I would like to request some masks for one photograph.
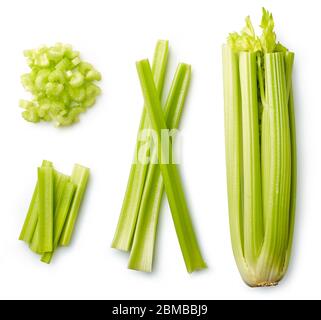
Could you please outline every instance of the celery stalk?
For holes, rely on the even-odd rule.
[[[297,180],[297,161],[296,138],[295,113],[294,110],[294,102],[292,82],[292,74],[294,58],[294,53],[288,51],[285,56],[287,79],[288,94],[289,118],[290,123],[291,143],[291,192],[289,224],[289,235],[286,256],[283,269],[282,278],[287,271],[290,259],[293,239],[295,219],[296,200]]]
[[[243,219],[244,215],[243,210],[243,161],[242,138],[242,116],[241,99],[239,69],[239,55],[232,50],[229,46],[223,46],[223,67],[224,89],[224,103],[225,125],[226,166],[227,176],[228,200],[229,214],[230,232],[233,252],[240,272],[243,278],[247,283],[251,283],[251,275],[244,257],[244,236]]]
[[[76,185],[71,182],[66,180],[62,189],[63,190],[55,210],[54,223],[54,231],[53,252],[46,253],[42,256],[41,261],[48,264],[51,262],[54,253],[59,243],[60,238],[72,201],[76,189]]]
[[[171,210],[177,235],[188,272],[192,272],[207,267],[202,257],[193,227],[182,185],[181,178],[176,165],[172,163],[168,164],[163,164],[161,159],[163,154],[168,150],[163,150],[163,144],[158,143],[158,154],[159,164],[162,175],[167,196]],[[157,134],[158,139],[159,143],[161,139],[162,131],[167,129],[163,114],[159,97],[155,85],[151,69],[148,60],[137,61],[137,70],[139,77],[147,111],[151,121],[152,127]],[[168,147],[171,151],[171,140]]]
[[[53,204],[54,183],[54,171],[52,167],[42,167],[38,169],[38,183],[39,211],[38,216],[39,238],[39,252],[51,252],[53,249],[53,209],[54,203]]]
[[[36,185],[26,218],[22,229],[19,238],[19,240],[25,241],[27,243],[31,243],[34,233],[36,229],[38,218],[39,203],[38,192],[38,183],[37,181]],[[48,166],[52,167],[53,166],[52,162],[44,160],[42,164],[42,167]]]
[[[289,119],[288,102],[285,69],[284,53],[271,53],[265,55],[265,74],[266,96],[266,106],[263,110],[262,127],[262,166],[263,180],[262,178],[265,235],[260,258],[258,262],[258,280],[262,282],[277,283],[280,279],[280,272],[283,268],[287,250],[289,230],[289,219],[291,184],[291,139]]]
[[[128,251],[131,249],[134,234],[136,226],[137,218],[147,173],[148,164],[141,163],[136,160],[132,165],[125,195],[118,223],[112,243],[112,247],[119,250]],[[155,50],[153,62],[153,71],[154,79],[157,88],[158,96],[161,97],[163,88],[168,55],[168,41],[158,41]],[[146,108],[144,107],[141,119],[139,131],[140,132],[144,129],[150,128],[150,122],[146,112]],[[136,146],[136,156],[139,149],[140,151],[141,144],[138,139]]]
[[[163,181],[159,167],[156,163],[157,157],[157,150],[154,149],[150,166],[148,171],[138,215],[138,219],[128,265],[130,269],[148,272],[152,272],[152,268],[157,227],[159,214],[164,188]],[[178,127],[188,90],[191,76],[191,67],[186,64],[179,64],[164,108],[164,113],[168,128],[175,129]]]
[[[243,203],[244,217],[244,256],[247,262],[249,268],[255,268],[255,264],[260,253],[263,241],[263,218],[262,205],[261,182],[260,144],[259,131],[258,101],[257,82],[257,57],[256,53],[241,52],[239,56],[240,79],[241,89],[242,114],[243,162],[243,188],[244,198]]]
[[[90,171],[88,168],[82,166],[78,164],[74,166],[73,172],[71,176],[71,182],[76,185],[76,189],[74,197],[71,206],[70,211],[66,220],[60,240],[60,246],[68,246],[71,240],[76,221],[77,220],[80,208],[88,182]]]

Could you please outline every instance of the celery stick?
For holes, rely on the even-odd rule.
[[[163,181],[159,167],[156,163],[157,155],[157,150],[154,150],[150,167],[149,167],[144,188],[140,209],[132,247],[128,267],[131,269],[148,272],[152,271],[153,260],[157,226],[160,207],[163,195],[164,186]],[[165,117],[168,128],[174,129],[178,127],[182,111],[189,86],[191,74],[191,66],[184,64],[179,64],[164,109]]]
[[[66,183],[69,181],[70,177],[67,176],[55,170],[54,171],[54,193],[53,197],[54,205],[53,211],[55,214],[55,211],[59,202],[61,197],[62,197],[64,188]],[[40,242],[39,233],[39,227],[37,222],[33,237],[30,243],[30,249],[34,252],[38,254],[43,254],[40,247],[39,246]],[[37,213],[38,215],[38,210]]]
[[[291,139],[289,119],[288,101],[285,72],[285,64],[284,53],[271,53],[265,55],[265,71],[266,101],[267,107],[263,108],[262,129],[262,170],[263,174],[262,177],[263,203],[265,232],[264,241],[261,254],[257,266],[259,282],[278,283],[282,275],[280,273],[284,265],[288,245],[291,186]]]
[[[51,262],[54,253],[59,243],[60,238],[69,210],[76,189],[76,185],[69,181],[64,184],[62,195],[59,200],[58,204],[55,210],[54,223],[54,236],[53,251],[49,253],[46,253],[42,256],[41,261],[48,264]]]
[[[72,235],[79,212],[80,208],[86,189],[89,177],[90,170],[87,168],[77,164],[74,167],[73,172],[71,176],[71,182],[76,185],[76,189],[74,197],[71,206],[70,211],[66,220],[60,240],[60,246],[68,246],[71,240]]]
[[[255,264],[260,253],[263,241],[263,223],[262,200],[261,175],[260,154],[259,123],[258,109],[257,74],[257,53],[241,52],[239,56],[240,78],[241,89],[242,107],[243,165],[244,200],[243,199],[244,218],[244,256],[249,267],[255,271]]]
[[[29,244],[32,240],[34,233],[36,229],[38,218],[39,203],[38,198],[38,182],[37,182],[29,208],[22,230],[18,239],[24,241]],[[53,166],[52,162],[44,160],[42,164],[42,167],[50,166],[51,167]]]
[[[294,102],[292,82],[292,75],[294,59],[294,53],[288,51],[285,55],[286,70],[287,78],[288,96],[289,116],[291,139],[291,198],[290,202],[289,233],[286,256],[282,273],[282,278],[286,272],[288,268],[290,259],[293,239],[295,219],[296,200],[297,182],[297,160],[296,137],[295,114],[294,106]]]
[[[38,222],[39,232],[39,252],[51,252],[53,249],[53,210],[54,202],[53,204],[54,180],[54,172],[53,168],[49,167],[42,167],[38,169],[38,174],[39,206]]]
[[[148,164],[141,163],[135,159],[136,160],[132,165],[125,195],[120,215],[112,244],[112,248],[125,251],[130,251],[136,226],[137,218],[147,172]],[[161,97],[163,89],[165,73],[167,64],[168,52],[168,41],[158,41],[155,50],[152,70],[153,70],[154,79],[159,97]],[[146,108],[144,106],[139,129],[139,133],[144,129],[150,128],[150,122],[146,112]],[[135,153],[137,153],[141,146],[141,142],[138,140],[136,144]]]
[[[224,106],[225,128],[225,145],[227,178],[228,200],[230,231],[233,252],[237,263],[238,268],[244,280],[248,283],[252,283],[253,281],[243,254],[244,239],[243,224],[243,186],[242,139],[242,128],[241,121],[242,117],[241,108],[241,99],[239,71],[239,65],[238,54],[233,51],[229,46],[225,45],[223,48],[223,65],[224,87]]]
[[[161,160],[159,160],[159,164],[162,175],[167,196],[171,210],[177,235],[188,272],[192,272],[207,267],[202,257],[193,227],[186,201],[181,181],[181,178],[176,165],[171,163],[169,164],[163,164]],[[137,69],[140,80],[146,108],[151,121],[152,127],[157,132],[158,141],[161,142],[161,131],[167,129],[163,114],[159,97],[154,83],[151,69],[148,60],[143,60],[137,63]],[[163,159],[162,156],[167,150],[163,150],[163,144],[158,142],[158,159]],[[171,151],[171,142],[170,140],[169,145]]]

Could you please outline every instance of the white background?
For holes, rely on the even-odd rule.
[[[321,173],[320,169],[321,155],[319,143],[321,134],[320,77],[320,1],[273,0],[269,1],[243,0],[206,1],[170,0],[123,0],[113,1],[91,0],[57,0],[53,1],[33,0],[9,0],[0,3],[0,22],[1,38],[0,61],[1,114],[0,129],[0,298],[125,299],[227,299],[231,298],[256,299],[320,298],[321,242]],[[299,170],[297,218],[293,256],[288,274],[277,288],[250,289],[241,280],[233,258],[229,236],[225,170],[222,84],[221,46],[229,32],[238,31],[243,27],[245,15],[250,14],[258,26],[263,5],[274,13],[278,38],[296,53],[294,81],[295,85]],[[190,275],[186,272],[166,200],[161,215],[154,272],[150,275],[127,270],[127,255],[110,249],[126,186],[143,103],[135,67],[136,60],[152,56],[157,39],[168,39],[170,43],[170,61],[167,82],[170,82],[178,62],[183,61],[193,65],[193,79],[181,126],[183,133],[183,160],[181,170],[196,229],[208,266],[208,270]],[[47,124],[30,124],[21,119],[18,99],[28,97],[20,83],[20,75],[28,70],[22,53],[24,49],[33,48],[43,44],[53,44],[58,41],[72,44],[76,49],[81,51],[83,59],[93,63],[103,74],[103,95],[95,107],[82,117],[80,124],[66,129],[57,129]],[[32,194],[36,178],[36,169],[43,159],[52,160],[59,170],[71,173],[73,163],[78,162],[91,168],[91,180],[71,247],[59,250],[50,266],[40,263],[37,257],[21,242],[17,240]]]

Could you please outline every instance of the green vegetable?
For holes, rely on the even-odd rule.
[[[160,170],[157,164],[157,150],[154,149],[150,166],[148,170],[140,207],[139,210],[138,219],[129,261],[129,268],[147,272],[151,272],[152,268],[159,212],[163,195],[164,186]],[[164,112],[168,128],[174,129],[178,128],[179,123],[182,111],[189,86],[191,74],[191,67],[186,64],[179,64],[165,105]]]
[[[251,286],[268,286],[277,284],[284,275],[289,263],[293,234],[296,192],[296,153],[294,107],[292,87],[292,73],[294,54],[290,52],[282,45],[276,42],[273,17],[269,12],[264,9],[261,23],[262,33],[261,37],[256,36],[250,18],[246,18],[246,26],[240,34],[231,33],[223,50],[226,158],[229,211],[232,246],[237,264],[244,281]]]
[[[54,169],[52,163],[48,161],[44,161],[41,168],[38,169],[38,180],[25,222],[24,223],[19,239],[27,242],[31,250],[38,254],[42,255],[41,261],[50,264],[55,251],[60,243],[65,246],[69,244],[87,184],[89,173],[89,169],[76,164],[71,177],[65,175],[60,173]]]
[[[54,251],[57,247],[59,243],[60,238],[71,205],[76,188],[76,185],[69,181],[69,179],[66,181],[64,181],[63,191],[58,202],[55,212],[54,221],[54,234],[53,251],[49,253],[46,253],[42,256],[41,261],[46,263],[50,263],[53,257]]]
[[[39,236],[39,242],[38,249],[40,253],[51,252],[53,249],[53,210],[54,188],[54,171],[52,167],[42,167],[38,169],[38,186],[39,208],[38,218]]]
[[[90,171],[89,169],[78,164],[74,166],[73,172],[71,176],[71,182],[76,185],[76,189],[73,201],[61,236],[60,241],[60,246],[68,246],[71,240],[75,225],[79,212],[82,201],[86,190],[89,177]]]
[[[22,75],[21,80],[24,87],[28,91],[34,96],[31,101],[23,100],[20,101],[20,105],[25,111],[21,114],[25,120],[32,122],[46,121],[50,122],[54,122],[56,126],[67,126],[79,121],[79,115],[84,112],[95,103],[97,97],[101,92],[99,87],[94,83],[101,80],[101,75],[91,64],[81,61],[79,52],[73,50],[71,46],[58,43],[52,47],[44,46],[38,49],[25,51],[24,54],[27,59],[31,72],[26,74]]]
[[[188,272],[192,272],[196,270],[207,268],[201,254],[193,227],[183,189],[179,172],[177,166],[171,162],[169,164],[165,164],[160,160],[159,165],[164,183],[165,189],[171,210],[179,242]],[[153,78],[152,72],[148,60],[143,60],[137,63],[137,69],[145,102],[145,106],[151,121],[152,129],[156,132],[158,141],[161,141],[162,131],[167,129],[166,124],[162,110],[160,101]],[[164,149],[164,143],[158,143],[158,160],[168,151]],[[171,141],[169,141],[169,150],[171,150]]]
[[[59,200],[63,193],[64,188],[64,184],[69,180],[69,177],[58,172],[58,171],[54,170],[54,200],[53,213],[56,210]],[[38,218],[37,219],[36,227],[30,245],[30,249],[34,252],[38,254],[42,254],[43,253],[39,247],[41,242],[39,231],[40,231],[40,227],[38,223]],[[37,217],[38,217],[39,213],[39,208],[38,206],[36,213]],[[52,165],[51,163],[51,167],[53,167]]]
[[[32,240],[35,232],[38,220],[39,202],[38,188],[38,184],[37,182],[33,195],[32,200],[30,204],[27,216],[21,232],[19,238],[19,239],[28,243],[31,243]],[[52,168],[52,163],[48,161],[43,161],[42,166],[43,167],[47,166],[51,166]]]
[[[137,159],[132,165],[125,195],[118,223],[112,244],[112,247],[119,250],[128,251],[131,249],[133,239],[136,226],[137,218],[140,207],[144,186],[149,165],[148,163],[143,163]],[[166,68],[168,56],[168,41],[158,41],[155,50],[152,70],[153,70],[154,79],[159,97],[161,97],[163,89]],[[142,130],[150,128],[150,122],[145,108],[144,106],[140,124],[139,132],[140,134]],[[137,157],[138,150],[141,150],[143,142],[138,139],[136,145],[135,159]]]

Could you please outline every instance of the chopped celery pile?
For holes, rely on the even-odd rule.
[[[292,73],[294,58],[294,53],[288,51],[283,45],[276,41],[272,14],[263,8],[261,24],[262,36],[256,35],[249,17],[246,18],[246,27],[239,33],[231,33],[223,49],[226,161],[230,228],[233,251],[240,272],[245,282],[251,286],[267,286],[276,285],[284,276],[288,267],[291,253],[295,215],[297,172],[295,121],[292,82]]]
[[[48,161],[43,161],[42,165],[38,170],[38,179],[29,209],[19,239],[27,243],[32,251],[42,256],[41,261],[50,264],[55,251],[59,245],[63,246],[67,246],[70,242],[78,215],[81,203],[86,189],[89,176],[89,169],[79,165],[75,165],[71,177],[65,175],[55,170],[52,163]]]
[[[136,147],[136,157],[132,165],[124,200],[113,242],[112,247],[119,250],[130,251],[130,255],[128,267],[135,270],[147,272],[152,272],[159,214],[164,191],[165,189],[169,203],[178,239],[188,272],[192,272],[207,267],[202,257],[193,227],[177,166],[171,163],[167,164],[156,163],[165,154],[156,148],[150,148],[147,154],[150,159],[147,163],[137,159],[137,154],[143,144],[139,138],[143,129],[152,129],[156,134],[159,142],[161,138],[161,130],[166,129],[177,129],[180,119],[189,87],[191,72],[191,66],[184,63],[178,65],[164,108],[161,108],[161,100],[168,57],[168,41],[157,41],[152,68],[146,60],[137,64],[137,67],[143,90],[145,100]],[[173,142],[169,141],[169,151]]]
[[[24,109],[22,115],[25,120],[36,123],[42,121],[52,122],[57,126],[67,126],[79,121],[79,115],[95,104],[97,96],[101,95],[101,90],[95,83],[101,80],[101,74],[89,63],[81,60],[79,52],[75,50],[69,45],[59,43],[51,47],[44,46],[33,50],[26,50],[24,53],[31,71],[29,73],[22,75],[21,80],[25,89],[33,95],[33,100],[20,100],[20,107]]]

